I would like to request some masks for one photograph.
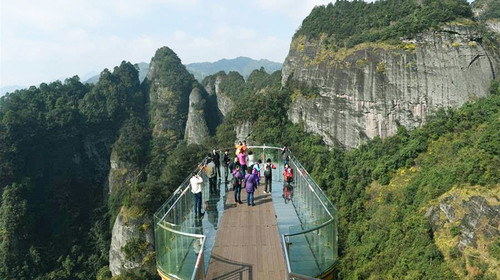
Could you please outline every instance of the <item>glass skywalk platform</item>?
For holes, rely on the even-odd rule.
[[[286,203],[282,196],[283,182],[283,163],[281,157],[281,151],[278,147],[258,146],[251,146],[247,148],[253,151],[256,160],[261,159],[264,163],[269,157],[277,167],[273,172],[273,188],[271,196],[281,242],[282,256],[285,263],[287,279],[304,279],[327,278],[332,277],[337,258],[337,210],[298,161],[292,155],[290,164],[294,171],[294,194],[291,200]],[[183,183],[155,214],[155,242],[158,272],[163,279],[205,279],[224,211],[227,206],[226,199],[232,199],[233,192],[229,190],[229,184],[224,184],[224,168],[221,168],[222,183],[218,183],[218,193],[210,196],[208,184],[208,179],[203,172],[198,172],[204,180],[202,199],[202,211],[206,214],[201,218],[196,218],[193,211],[194,201],[187,178]],[[245,197],[245,191],[242,189],[242,201]],[[229,155],[234,155],[232,148]]]

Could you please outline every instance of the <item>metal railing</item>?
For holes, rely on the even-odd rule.
[[[194,216],[194,198],[190,190],[190,175],[173,193],[154,215],[155,225],[155,243],[157,270],[160,276],[164,279],[187,279],[196,280],[205,278],[204,251],[206,237],[203,233],[203,228],[200,219]],[[208,181],[205,175],[198,168],[194,170],[204,178],[204,183]]]
[[[293,170],[294,178],[292,183],[294,195],[291,200],[300,223],[289,227],[287,233],[282,233],[282,242],[285,261],[287,268],[287,279],[313,279],[326,277],[332,273],[338,259],[338,230],[337,209],[297,159],[291,154],[288,162]],[[282,148],[264,145],[262,146],[248,146],[254,153],[256,162],[259,158],[264,162],[269,158],[276,164],[279,171],[278,181],[284,182],[283,173],[284,163],[281,154]]]
[[[292,200],[295,210],[300,221],[300,224],[289,227],[289,233],[282,234],[282,240],[284,251],[285,261],[287,266],[288,278],[293,279],[307,279],[322,278],[332,273],[338,257],[338,229],[337,210],[321,189],[314,181],[307,171],[294,156],[291,155],[289,163],[294,172],[294,180],[292,184],[294,193]],[[304,252],[303,244],[307,244],[310,250],[309,254]]]
[[[294,194],[291,200],[300,223],[289,227],[288,232],[281,235],[288,279],[312,279],[323,277],[332,271],[337,259],[337,210],[296,158],[291,155],[289,163],[294,172]],[[205,243],[207,236],[203,234],[203,227],[199,218],[194,216],[194,198],[190,191],[189,176],[154,215],[155,223],[155,241],[157,268],[160,275],[164,279],[205,279]],[[263,163],[269,158],[277,165],[279,175],[276,181],[283,181],[283,161],[281,157],[281,149],[276,146],[248,146],[254,153],[254,161],[261,159]],[[198,169],[194,170],[204,178],[204,184],[209,183],[206,175]],[[205,185],[203,196],[205,196],[209,186]],[[234,150],[231,148],[219,150]],[[206,161],[203,159],[199,166]]]

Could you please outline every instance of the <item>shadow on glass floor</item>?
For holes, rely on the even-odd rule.
[[[244,263],[234,261],[214,254],[211,257],[211,261],[210,265],[219,267],[221,271],[224,271],[223,274],[212,279],[223,280],[227,280],[232,279],[230,280],[244,279],[253,280],[253,275],[252,271],[253,269],[252,265]]]

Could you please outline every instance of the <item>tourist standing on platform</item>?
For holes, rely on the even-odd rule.
[[[205,214],[201,212],[202,194],[202,187],[203,179],[195,172],[193,172],[190,180],[191,190],[194,196],[194,208],[195,216],[202,216]]]
[[[286,165],[289,161],[290,152],[287,146],[288,145],[284,145],[284,147],[282,149],[282,154],[283,164]]]
[[[228,183],[228,169],[230,162],[230,161],[227,149],[224,153],[222,163],[224,169],[225,181],[223,182]],[[232,170],[231,171],[232,173]]]
[[[243,176],[245,175],[245,171],[247,167],[247,156],[243,150],[240,150],[240,153],[238,154],[238,158],[240,166],[240,170]]]
[[[238,157],[234,157],[233,161],[229,164],[229,170],[232,174],[233,172],[237,165],[238,167],[239,165],[239,161]]]
[[[234,196],[236,204],[237,203],[242,204],[241,197],[241,182],[243,178],[243,177],[239,169],[240,169],[239,165],[236,165],[232,173],[233,176],[232,183],[234,191]]]
[[[256,175],[255,176],[257,186],[258,185],[260,185],[260,169],[261,171],[260,164],[263,162],[259,159],[255,164],[253,164],[252,170],[252,174]]]
[[[284,193],[284,189],[285,185],[291,186],[291,182],[293,181],[293,170],[288,163],[286,163],[284,169],[283,176],[284,174],[284,182],[283,191]]]
[[[215,164],[216,168],[217,175],[219,179],[219,181],[221,181],[220,168],[220,156],[216,149],[213,149],[211,156]]]
[[[209,180],[209,184],[210,194],[215,194],[216,192],[216,168],[215,164],[210,157],[209,157],[207,161],[207,164],[205,168],[205,172]]]
[[[246,139],[244,142],[243,140],[242,148],[241,148],[246,154],[247,152],[247,144]]]
[[[247,165],[248,167],[253,168],[254,163],[255,164],[253,151],[249,150],[251,151],[248,151],[247,158]]]
[[[243,146],[243,144],[240,140],[236,145],[235,143],[235,155],[238,156]]]
[[[250,205],[255,206],[254,199],[254,193],[257,188],[255,177],[255,175],[250,173],[253,171],[249,168],[247,170],[247,175],[246,173],[244,181],[245,183],[245,189],[247,193],[247,205],[250,206]]]
[[[263,167],[264,171],[265,183],[265,188],[264,193],[271,193],[272,191],[272,169],[276,169],[276,167],[272,162],[270,158],[269,157]]]

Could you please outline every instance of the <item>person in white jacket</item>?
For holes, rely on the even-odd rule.
[[[251,168],[253,168],[253,166],[255,163],[253,151],[249,151],[247,157],[247,166]]]
[[[205,214],[201,212],[202,194],[202,186],[203,180],[201,176],[194,172],[191,174],[193,175],[190,180],[191,190],[194,196],[194,208],[195,216],[200,216],[200,217],[204,215]]]

